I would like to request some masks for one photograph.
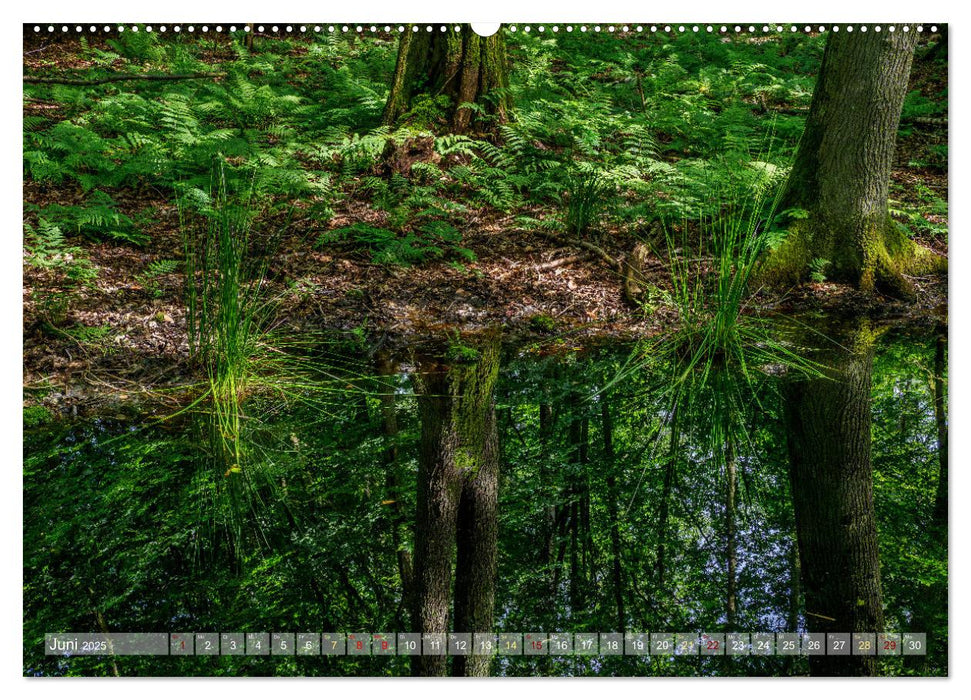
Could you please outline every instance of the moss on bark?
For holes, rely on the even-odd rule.
[[[946,270],[946,260],[910,240],[890,217],[888,207],[889,186],[901,110],[906,93],[916,33],[887,33],[858,35],[830,34],[806,124],[779,211],[803,210],[805,217],[792,221],[787,238],[768,255],[757,277],[769,284],[794,284],[807,280],[813,267],[824,262],[826,279],[851,283],[866,291],[879,291],[898,298],[911,298],[915,290],[907,277]]]
[[[508,83],[504,38],[500,32],[488,37],[480,37],[466,24],[457,33],[454,28],[442,33],[413,32],[409,24],[401,38],[395,71],[383,118],[385,124],[393,124],[408,112],[414,97],[419,95],[444,96],[452,100],[447,116],[450,129],[456,133],[466,133],[477,126],[484,128],[507,121],[509,112]]]
[[[909,239],[897,224],[884,212],[855,222],[845,222],[852,234],[838,234],[812,218],[800,220],[792,225],[786,238],[777,248],[771,250],[755,276],[760,283],[776,286],[795,285],[809,280],[814,261],[825,261],[824,273],[827,280],[849,283],[866,292],[878,291],[894,298],[909,299],[914,298],[914,287],[908,277],[947,272],[947,259]]]

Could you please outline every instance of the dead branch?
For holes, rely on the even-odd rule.
[[[169,81],[214,78],[226,77],[226,73],[191,73],[189,74],[117,74],[95,79],[84,79],[53,77],[41,77],[23,76],[23,82],[30,84],[50,84],[88,86],[92,86],[116,82],[145,80],[150,81]]]

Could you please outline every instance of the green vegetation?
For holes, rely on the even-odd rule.
[[[946,286],[938,276],[948,241],[946,34],[877,36],[768,32],[504,31],[486,41],[468,31],[416,32],[135,32],[24,38],[24,674],[75,675],[948,675]],[[926,631],[930,654],[921,658],[527,656],[496,659],[420,657],[47,657],[39,644],[50,631],[417,631]],[[892,81],[901,117],[898,134],[881,131],[867,109],[841,109],[856,133],[874,136],[867,153],[826,160],[822,134],[845,133],[826,121],[825,96],[848,99],[858,91],[817,87],[865,45],[873,79]],[[935,264],[905,269],[893,261],[900,250]],[[865,203],[881,214],[877,223],[852,218]],[[916,62],[876,60],[889,49]],[[829,205],[845,195],[846,220]]]
[[[660,206],[675,213],[706,196],[694,176],[718,154],[747,152],[764,140],[759,115],[766,105],[807,106],[821,39],[783,35],[784,59],[775,56],[775,46],[712,42],[696,37],[633,36],[623,42],[601,37],[510,36],[510,97],[517,108],[515,120],[502,127],[500,144],[473,137],[436,133],[432,150],[390,181],[374,177],[389,139],[401,144],[426,134],[419,125],[393,129],[379,124],[397,44],[392,36],[353,42],[343,35],[317,34],[305,38],[256,40],[252,52],[244,48],[242,32],[233,37],[163,37],[157,33],[125,34],[106,49],[87,41],[78,48],[79,57],[94,64],[80,76],[94,80],[109,73],[168,72],[182,74],[212,72],[206,57],[215,52],[229,59],[218,63],[226,77],[169,82],[111,83],[95,86],[27,84],[26,97],[61,104],[57,117],[30,115],[24,119],[25,176],[41,185],[78,187],[85,195],[84,204],[39,204],[38,215],[89,236],[138,242],[144,235],[130,214],[120,211],[115,193],[149,187],[174,194],[181,185],[207,188],[212,157],[225,159],[227,181],[253,183],[260,202],[298,205],[300,216],[321,223],[343,202],[362,199],[391,214],[396,226],[375,227],[408,239],[410,217],[426,215],[430,204],[460,216],[464,210],[486,206],[509,212],[530,203],[566,211],[567,229],[578,232],[590,225],[593,207],[609,209],[598,196],[608,184],[623,189],[619,203],[607,213],[618,223],[634,224],[639,214]],[[785,114],[773,118],[786,157],[798,138],[802,118]],[[347,238],[373,251],[375,233],[356,231],[335,233],[335,242]],[[401,261],[391,253],[382,261]]]
[[[25,550],[25,674],[111,675],[110,660],[94,657],[57,661],[38,652],[45,631],[92,629],[94,609],[115,629],[155,629],[161,624],[189,630],[405,630],[410,622],[400,599],[399,546],[410,552],[410,539],[396,540],[397,506],[405,533],[413,532],[421,424],[411,376],[393,374],[370,394],[334,392],[323,421],[314,407],[296,403],[281,412],[250,404],[247,434],[249,464],[240,475],[212,467],[210,449],[189,420],[146,428],[138,419],[101,418],[67,425],[33,410],[25,438],[25,541],[37,544]],[[660,365],[632,373],[623,387],[602,391],[630,355],[625,347],[599,353],[518,356],[501,367],[495,393],[502,473],[499,521],[496,631],[619,629],[612,572],[611,522],[618,517],[624,625],[631,630],[726,629],[725,497],[727,478],[722,457],[709,449],[713,394],[679,413],[679,444],[672,479],[664,486],[671,438],[666,398],[652,391],[674,370]],[[893,333],[878,341],[872,391],[875,501],[888,630],[907,629],[912,606],[947,576],[939,546],[926,527],[937,479],[931,388],[933,349],[919,337]],[[746,437],[737,442],[737,628],[782,631],[806,624],[798,587],[793,589],[793,524],[780,393],[768,391],[759,405],[745,403],[735,416]],[[504,675],[771,675],[807,673],[806,658],[779,656],[696,660],[625,657],[515,657],[493,670]],[[116,660],[121,675],[407,675],[407,657],[271,658],[225,656],[154,659],[139,657]],[[249,502],[217,499],[258,464],[269,475]],[[923,673],[945,673],[945,647],[936,642]],[[883,674],[902,675],[916,672],[896,656],[880,660]],[[663,541],[666,562],[663,585],[658,586],[657,556]],[[391,396],[396,431],[387,434],[386,397]],[[666,502],[669,520],[661,535],[656,517]],[[926,632],[946,634],[941,617]],[[570,519],[574,507],[589,518]],[[602,421],[605,402],[612,422]],[[608,431],[613,451],[604,450]]]

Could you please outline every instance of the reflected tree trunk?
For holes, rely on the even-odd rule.
[[[546,573],[548,594],[545,599],[546,613],[551,621],[555,618],[557,592],[559,577],[559,566],[557,562],[557,552],[559,540],[560,518],[560,510],[551,496],[549,500],[543,507],[543,536],[542,549],[540,553],[541,565]],[[548,485],[554,483],[554,471],[551,465],[551,449],[555,422],[552,404],[544,402],[539,405],[540,472]]]
[[[443,633],[448,631],[453,548],[457,540],[459,548],[455,592],[455,631],[483,631],[491,628],[495,578],[498,457],[493,391],[498,372],[499,346],[495,338],[470,362],[419,361],[416,379],[421,429],[415,540],[414,607],[415,632]],[[417,675],[446,675],[446,656],[412,656],[413,672]],[[488,673],[488,665],[466,664],[452,668],[459,674]]]
[[[570,535],[569,597],[571,609],[575,613],[586,607],[587,579],[590,555],[588,542],[590,526],[589,511],[589,487],[584,467],[588,460],[588,419],[577,414],[581,411],[579,394],[572,394],[570,404],[573,415],[570,423],[569,436],[572,453],[568,488]]]
[[[787,629],[793,631],[798,630],[801,594],[801,564],[797,541],[794,538],[790,553],[790,585],[789,608],[787,620]]]
[[[473,462],[463,467],[457,526],[457,558],[455,600],[455,632],[487,632],[493,630],[498,528],[499,448],[493,394],[499,363],[499,345],[495,343],[485,350],[475,373],[471,392],[461,394],[470,403],[466,407],[468,425],[475,425],[474,434],[467,437],[474,442]],[[488,655],[455,656],[453,663],[453,676],[488,676],[492,658]]]
[[[946,548],[948,516],[948,446],[947,401],[945,389],[946,357],[946,347],[947,341],[946,330],[941,330],[935,342],[935,353],[933,387],[933,395],[939,465],[938,483],[932,520],[932,525],[937,534],[943,536]]]
[[[552,406],[548,403],[540,403],[539,409],[540,470],[545,476],[552,477],[550,466],[550,447],[553,429]],[[544,566],[549,567],[553,563],[555,550],[554,544],[555,534],[556,511],[554,504],[547,504],[544,510],[544,540],[542,556]]]
[[[656,595],[663,595],[663,588],[665,579],[666,553],[667,525],[669,513],[669,505],[675,474],[676,462],[680,446],[678,418],[679,410],[675,405],[671,416],[669,446],[660,502],[657,538],[657,547],[655,573],[656,583]]]
[[[622,632],[626,631],[626,618],[624,602],[624,592],[620,537],[620,521],[618,500],[619,496],[616,480],[615,467],[615,456],[613,444],[613,426],[608,395],[602,397],[601,410],[604,456],[604,460],[607,473],[606,481],[608,490],[607,499],[608,514],[610,522],[611,559],[613,586],[617,619],[617,631]]]
[[[802,576],[800,559],[797,542],[794,537],[790,552],[790,583],[789,606],[786,629],[793,632],[799,629],[799,619],[801,595],[801,580]],[[787,658],[787,667],[789,675],[795,674],[799,657],[791,656]]]
[[[847,334],[836,337],[844,351],[818,358],[827,368],[828,376],[790,381],[785,385],[785,412],[791,484],[808,626],[812,632],[880,632],[883,628],[882,596],[873,499],[873,476],[871,458],[871,388],[873,335],[863,322]],[[809,660],[812,676],[877,675],[875,656],[811,656]]]

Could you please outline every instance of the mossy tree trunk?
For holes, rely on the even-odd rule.
[[[457,544],[454,631],[482,632],[492,630],[495,588],[498,504],[498,442],[493,396],[499,363],[499,345],[497,339],[488,343],[475,360],[447,363],[436,360],[419,362],[416,378],[421,429],[414,555],[413,594],[415,632],[448,633],[453,554]],[[458,675],[488,675],[490,656],[476,657],[456,657],[452,671]],[[446,675],[446,656],[413,656],[413,673],[425,676]]]
[[[772,252],[763,271],[767,282],[795,284],[808,278],[813,261],[827,261],[824,270],[828,279],[852,283],[865,291],[877,290],[898,298],[912,298],[913,288],[905,275],[920,275],[944,269],[945,260],[912,242],[888,214],[888,192],[899,122],[918,32],[903,32],[898,25],[896,32],[833,32],[829,36],[807,121],[779,211],[804,210],[805,218],[791,219],[790,233],[778,249]]]
[[[828,368],[826,377],[791,380],[785,388],[785,419],[790,466],[790,476],[808,629],[813,632],[880,632],[883,628],[882,594],[873,495],[873,474],[871,458],[871,390],[873,334],[863,323],[849,333],[836,337],[847,351],[830,353],[818,360]],[[877,675],[875,656],[810,656],[811,675],[834,676]]]
[[[465,390],[460,392],[464,405],[467,442],[472,449],[471,460],[461,466],[462,490],[460,496],[457,529],[457,554],[454,628],[456,632],[490,632],[493,628],[497,567],[499,466],[499,444],[493,393],[499,366],[499,344],[495,342],[487,346],[467,382]],[[455,656],[452,675],[459,676],[488,676],[491,663],[490,655]]]
[[[385,124],[394,124],[412,108],[414,98],[423,95],[433,99],[444,95],[451,99],[447,111],[450,129],[456,133],[467,133],[475,126],[484,127],[508,120],[509,105],[506,48],[501,32],[488,37],[480,37],[467,25],[460,25],[460,32],[450,25],[443,33],[436,25],[431,32],[425,31],[425,27],[408,25],[401,37],[395,71],[383,118]]]

